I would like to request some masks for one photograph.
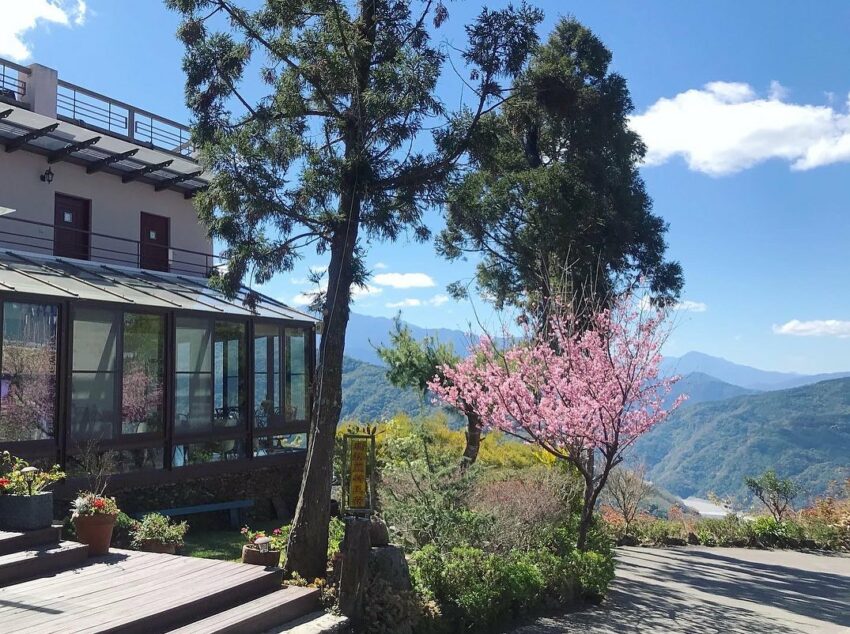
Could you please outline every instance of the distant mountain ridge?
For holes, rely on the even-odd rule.
[[[697,372],[709,375],[719,380],[751,390],[763,391],[787,389],[839,378],[850,377],[850,372],[828,373],[811,375],[762,370],[698,352],[691,351],[680,357],[665,357],[663,364],[664,371],[669,374],[680,374],[685,375]]]

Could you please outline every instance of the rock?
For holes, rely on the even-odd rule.
[[[636,537],[632,535],[627,534],[620,537],[617,541],[617,546],[639,546],[639,541]]]
[[[691,532],[690,531],[687,535],[687,543],[690,545],[699,545],[700,542],[698,537],[695,533]]]
[[[369,573],[382,579],[398,592],[412,590],[409,568],[403,551],[399,546],[388,545],[381,547],[372,547],[369,558]]]
[[[663,540],[663,544],[667,546],[683,546],[687,545],[686,540],[676,537],[665,537]]]
[[[370,533],[371,547],[383,547],[389,545],[389,530],[387,525],[384,520],[376,516],[371,518]]]

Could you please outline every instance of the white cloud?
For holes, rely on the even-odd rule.
[[[45,23],[53,23],[68,27],[83,25],[87,14],[87,7],[84,0],[1,0],[0,5],[0,56],[8,57],[16,61],[25,61],[31,56],[32,51],[24,36],[28,32]]]
[[[351,290],[352,297],[355,298],[378,295],[382,293],[383,289],[376,287],[367,285],[363,287],[354,286]]]
[[[842,338],[850,338],[850,321],[834,320],[817,320],[803,321],[795,319],[780,325],[773,325],[773,332],[776,334],[798,336],[830,336]]]
[[[449,301],[449,296],[442,294],[438,294],[426,300],[422,300],[415,298],[406,298],[397,302],[389,302],[385,305],[390,308],[420,307],[421,306],[433,306],[438,307]]]
[[[384,270],[388,268],[389,268],[388,265],[383,262],[377,262],[373,267],[374,269],[379,270]]]
[[[323,283],[320,287],[310,290],[305,290],[297,294],[290,299],[288,303],[298,306],[309,305],[318,293],[327,291],[327,284]],[[366,297],[380,295],[384,289],[368,285],[364,287],[353,286],[351,290],[352,299],[355,300]],[[282,300],[286,303],[286,300]]]
[[[716,176],[734,173],[771,159],[787,160],[793,170],[806,170],[833,163],[850,161],[850,114],[845,103],[843,110],[829,105],[796,104],[787,101],[788,90],[777,81],[771,83],[767,97],[759,96],[748,83],[712,82],[699,89],[691,89],[669,98],[659,99],[644,112],[631,118],[630,126],[640,134],[647,146],[646,165],[660,165],[677,156],[683,156],[690,169]]]
[[[412,298],[407,298],[397,302],[390,302],[386,304],[387,307],[392,308],[417,307],[422,305],[422,301],[418,299]]]
[[[424,288],[436,286],[435,280],[425,273],[384,273],[373,276],[374,282],[381,286],[387,286],[395,288]]]
[[[707,311],[708,307],[706,303],[689,300],[684,300],[675,304],[674,309],[681,311],[702,313]]]

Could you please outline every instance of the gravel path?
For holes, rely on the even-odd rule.
[[[601,605],[555,618],[541,618],[533,623],[510,630],[509,634],[553,634],[563,632],[581,632],[605,634],[632,632],[695,633],[699,634],[737,632],[749,634],[769,634],[850,632],[850,556],[822,555],[784,551],[689,547],[665,549],[623,548],[618,550],[617,578],[606,601]]]

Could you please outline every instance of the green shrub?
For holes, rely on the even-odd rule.
[[[182,547],[184,538],[188,528],[188,522],[173,523],[168,517],[158,513],[150,513],[145,515],[140,522],[133,522],[131,529],[132,543],[133,548],[138,549],[144,548],[145,542],[151,542]]]
[[[468,546],[454,548],[446,552],[440,552],[432,544],[418,551],[412,557],[412,573],[416,584],[423,596],[437,601],[445,615],[462,626],[473,629],[495,624],[501,620],[524,612],[538,604],[542,600],[547,583],[543,573],[534,560],[534,555],[530,553],[502,557]]]
[[[606,593],[611,582],[614,578],[615,573],[614,560],[610,554],[591,551],[584,552],[576,550],[572,554],[570,560],[569,576],[576,580],[583,597],[594,600],[601,599]]]
[[[800,544],[805,536],[800,524],[793,520],[785,520],[779,521],[769,516],[759,516],[749,524],[751,534],[756,544],[763,547],[793,548]]]

